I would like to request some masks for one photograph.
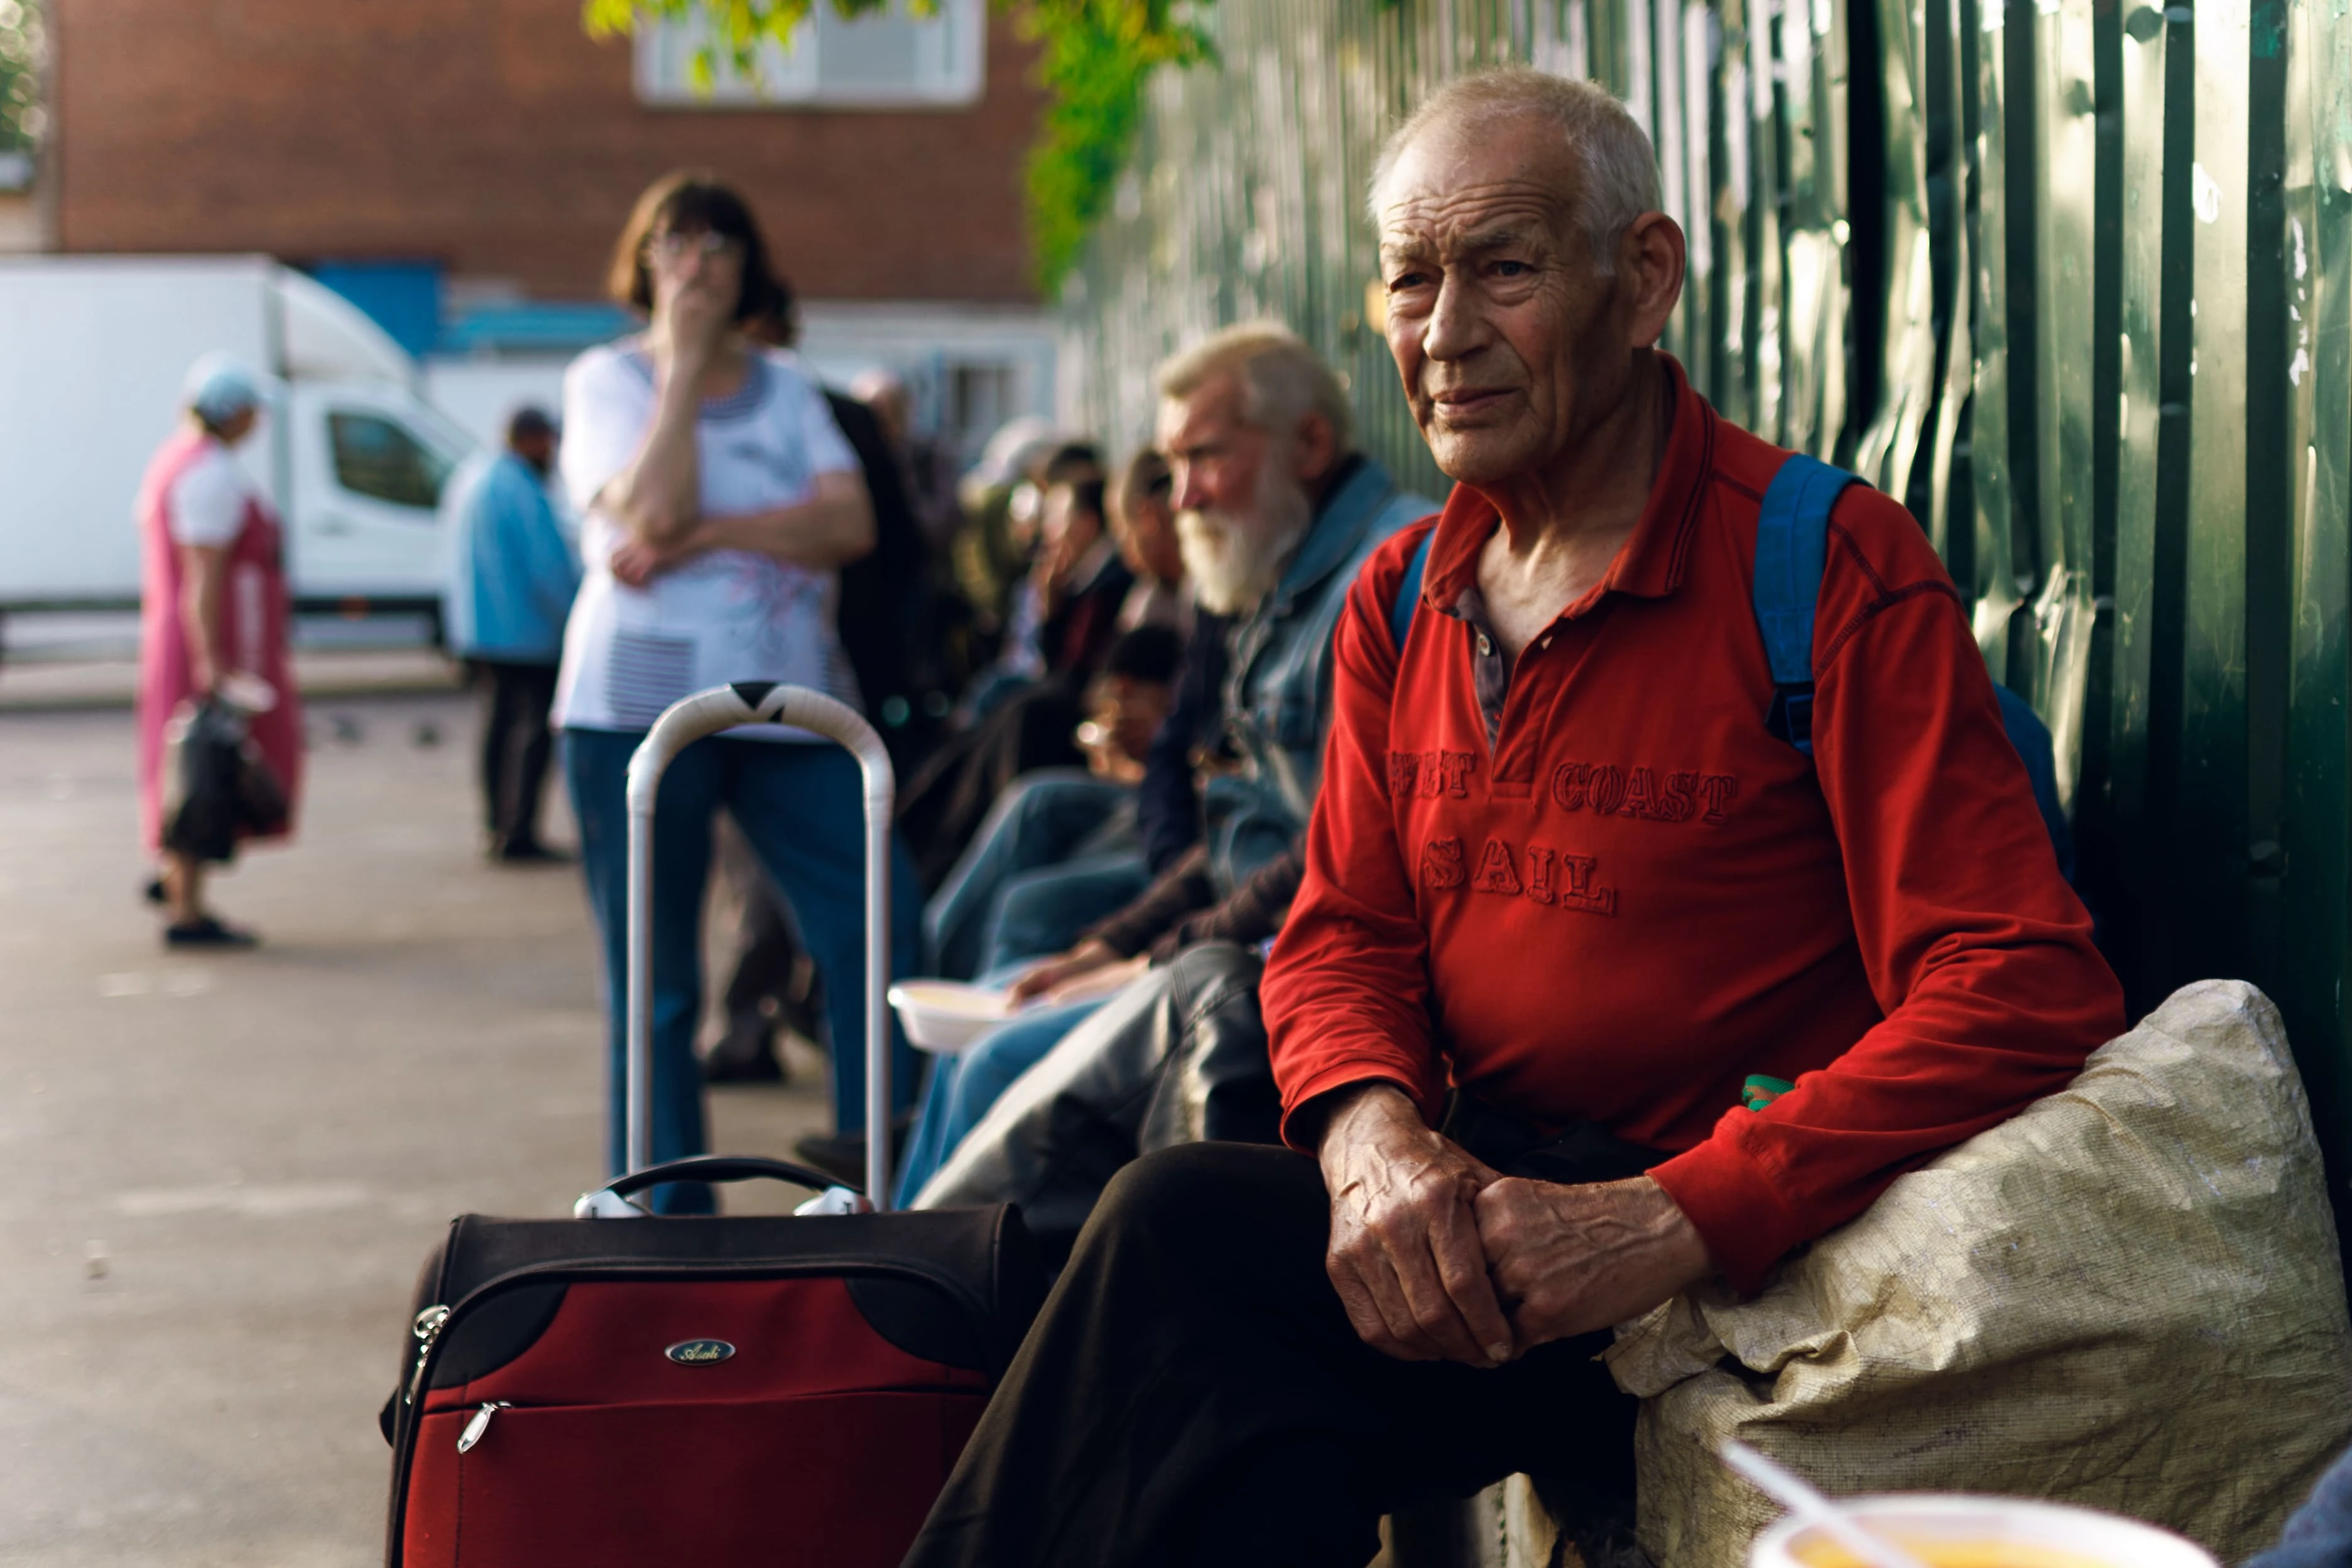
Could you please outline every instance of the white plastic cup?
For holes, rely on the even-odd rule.
[[[1997,1496],[1922,1493],[1842,1499],[1841,1506],[1863,1526],[1908,1549],[1930,1568],[2221,1568],[2214,1558],[2190,1541],[2145,1522],[2074,1505]],[[1752,1568],[1813,1568],[1853,1563],[1820,1528],[1790,1517],[1780,1521],[1754,1542],[1749,1560]],[[1956,1550],[1973,1545],[1988,1548],[1981,1554]]]

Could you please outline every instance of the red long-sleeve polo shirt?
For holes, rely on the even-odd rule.
[[[1750,596],[1758,507],[1784,453],[1718,417],[1668,361],[1675,404],[1673,433],[1643,513],[1601,584],[1537,637],[1509,670],[1475,626],[1475,560],[1499,522],[1492,503],[1463,485],[1437,521],[1420,608],[1400,660],[1389,613],[1423,528],[1407,529],[1368,562],[1336,634],[1335,720],[1300,889],[1261,991],[1286,1113],[1341,1085],[1375,1079],[1402,1085],[1434,1121],[1448,1081],[1546,1130],[1591,1120],[1632,1142],[1677,1152],[1652,1172],[1694,1222],[1727,1278],[1751,1289],[1783,1252],[1859,1213],[1903,1167],[1994,1124],[2070,1080],[2089,1051],[2124,1027],[2121,994],[2056,860],[1950,580],[1911,517],[1885,496],[1853,486],[1833,509],[1815,629],[1812,757],[1766,730],[1773,689]],[[1749,1074],[1795,1082],[1761,1111],[1741,1107]]]

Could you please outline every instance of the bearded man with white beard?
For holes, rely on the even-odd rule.
[[[940,1058],[899,1179],[900,1200],[922,1206],[972,1200],[938,1194],[1021,1183],[998,1172],[1001,1155],[1026,1173],[1034,1163],[998,1137],[958,1153],[997,1100],[1047,1054],[1098,1055],[1073,1033],[1102,1013],[1087,1039],[1135,1024],[1150,1036],[1122,1057],[1152,1072],[1169,1060],[1171,1036],[1157,1023],[1205,984],[1219,995],[1246,995],[1248,1026],[1255,1030],[1255,948],[1276,931],[1300,875],[1299,847],[1316,795],[1329,712],[1331,639],[1351,583],[1374,549],[1435,505],[1400,490],[1381,466],[1352,449],[1352,412],[1338,378],[1300,338],[1282,326],[1258,322],[1229,328],[1164,363],[1158,444],[1171,467],[1180,542],[1202,608],[1223,619],[1222,729],[1239,766],[1210,778],[1199,796],[1202,837],[1130,904],[1095,926],[1070,950],[1033,965],[1013,986],[1016,1001],[1041,1003],[957,1058]],[[1272,1136],[1272,1101],[1258,1039],[1237,1125],[1214,1125],[1210,1136]],[[1189,773],[1188,753],[1203,727],[1179,708],[1155,743],[1152,763],[1165,777],[1171,761]],[[1216,943],[1213,957],[1181,967],[1153,969],[1200,943]],[[1197,1131],[1215,1097],[1202,1091],[1180,1122]],[[1098,1182],[1089,1179],[1071,1202],[1073,1236]]]
[[[1206,872],[1223,896],[1293,847],[1313,805],[1328,726],[1330,642],[1352,576],[1376,546],[1435,505],[1399,491],[1381,466],[1352,449],[1352,412],[1337,377],[1298,337],[1280,325],[1252,323],[1229,328],[1165,363],[1157,375],[1161,402],[1157,444],[1171,466],[1180,542],[1201,606],[1225,619],[1222,727],[1240,768],[1210,781],[1201,801],[1205,843],[1139,903],[1159,908],[1172,879]],[[1018,998],[1052,997],[1061,987],[1120,965],[1139,973],[1144,946],[1166,927],[1139,933],[1124,910],[1067,952],[1034,967],[1014,988]]]

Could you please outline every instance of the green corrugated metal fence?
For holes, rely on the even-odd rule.
[[[1846,463],[1911,505],[1969,598],[1989,665],[2050,720],[2084,848],[2085,882],[2138,1010],[2189,978],[2231,973],[2262,983],[2284,1007],[2339,1178],[2352,1170],[2352,1058],[2341,992],[2352,935],[2347,619],[2352,576],[2352,28],[2346,0],[1218,0],[1202,9],[1221,61],[1155,78],[1138,153],[1063,300],[1082,409],[1116,445],[1149,434],[1151,365],[1173,346],[1229,321],[1272,315],[1302,331],[1350,378],[1370,449],[1423,486],[1437,487],[1366,301],[1376,267],[1361,198],[1384,130],[1435,82],[1480,63],[1514,59],[1604,81],[1631,105],[1659,147],[1664,203],[1689,234],[1690,280],[1667,343],[1724,411],[1773,439]]]

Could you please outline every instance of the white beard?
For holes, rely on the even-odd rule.
[[[1271,448],[1257,481],[1255,515],[1216,510],[1180,512],[1175,519],[1181,554],[1201,606],[1217,615],[1231,616],[1251,612],[1278,584],[1283,567],[1313,522],[1313,505],[1304,487],[1284,468],[1280,449]]]

